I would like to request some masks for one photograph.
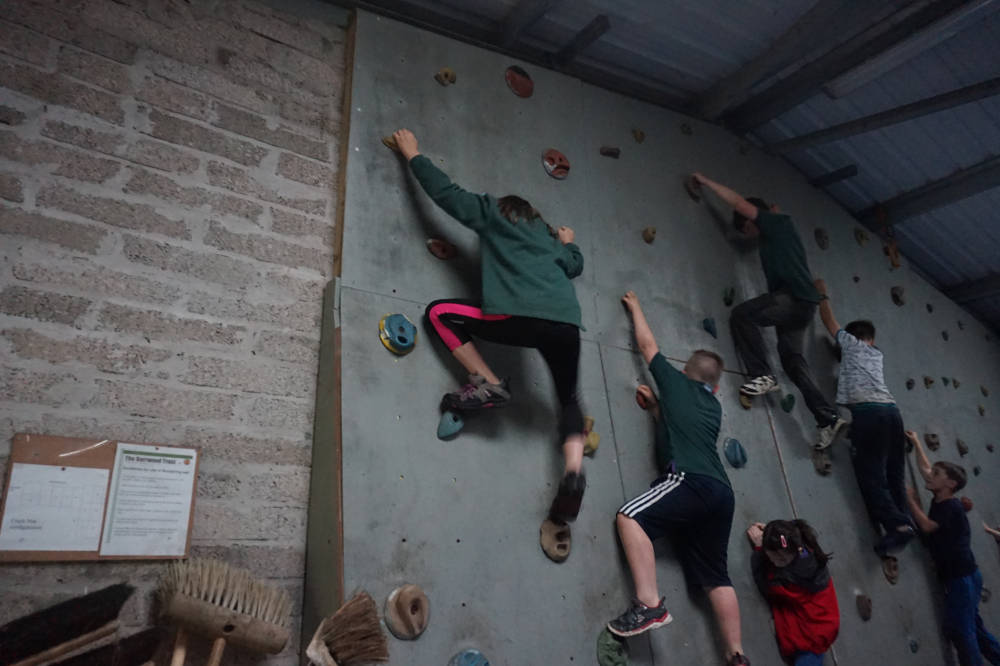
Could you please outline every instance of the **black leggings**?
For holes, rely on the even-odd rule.
[[[451,351],[461,345],[471,341],[473,337],[500,344],[538,349],[552,374],[561,408],[559,431],[562,438],[583,432],[583,415],[578,400],[577,389],[580,348],[579,328],[575,325],[535,318],[507,315],[485,315],[476,301],[465,299],[436,300],[427,306],[426,315],[435,330]]]

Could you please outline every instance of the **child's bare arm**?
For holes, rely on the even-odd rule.
[[[828,296],[827,289],[824,279],[815,279],[814,284],[821,296],[821,300],[819,306],[819,311],[822,322],[832,337],[836,339],[837,333],[841,328],[834,315],[831,302]]]
[[[930,481],[932,474],[932,466],[924,450],[917,433],[908,429],[905,433],[906,438],[914,445],[918,470],[925,481]]]
[[[994,537],[995,539],[1000,540],[1000,530],[990,527],[987,523],[983,522],[983,527],[985,532],[990,535]]]
[[[930,519],[920,506],[916,489],[911,486],[907,486],[907,500],[910,512],[921,532],[925,534],[929,534],[940,528],[938,523]]]
[[[636,340],[641,354],[648,365],[659,351],[657,344],[639,303],[638,296],[632,291],[628,291],[622,299],[632,318]]]
[[[756,206],[747,201],[743,196],[729,188],[708,178],[699,172],[697,172],[691,175],[701,184],[708,187],[721,199],[738,213],[743,216],[751,220],[756,220],[759,211]]]

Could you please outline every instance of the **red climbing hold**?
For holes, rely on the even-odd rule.
[[[559,151],[551,148],[544,152],[542,157],[543,165],[547,173],[553,178],[561,180],[567,178],[570,168],[570,164],[568,158]]]
[[[519,97],[526,98],[531,97],[533,93],[533,82],[529,74],[522,68],[515,65],[507,68],[505,75],[506,83],[513,93]]]

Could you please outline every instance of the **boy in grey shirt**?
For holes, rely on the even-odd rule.
[[[822,321],[842,350],[836,402],[846,406],[852,413],[851,437],[853,448],[853,464],[862,496],[872,520],[883,528],[884,534],[875,547],[876,553],[887,562],[883,567],[893,583],[896,559],[889,554],[902,548],[916,533],[906,509],[907,504],[904,485],[905,439],[902,419],[893,397],[885,385],[883,373],[883,353],[874,345],[875,329],[871,321],[855,320],[842,329],[834,317],[824,280],[816,279],[815,285],[821,296],[819,311]]]

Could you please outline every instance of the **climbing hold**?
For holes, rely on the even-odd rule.
[[[684,182],[685,189],[690,198],[696,202],[700,202],[702,193],[701,183],[692,176],[688,176]]]
[[[648,245],[654,242],[656,235],[656,228],[651,226],[643,229],[642,234],[643,239]]]
[[[855,283],[859,283],[860,281],[860,277],[856,275],[854,277],[853,275],[853,280]]]
[[[627,644],[625,640],[614,635],[605,627],[600,633],[597,640],[597,658],[599,666],[628,666],[628,653]]]
[[[403,314],[391,314],[383,317],[379,323],[379,334],[382,344],[389,350],[398,355],[408,354],[412,350],[416,342],[417,332],[415,327]]]
[[[987,443],[986,448],[990,453],[994,452],[994,445],[992,444],[988,444]]]
[[[944,385],[945,386],[949,386],[950,382],[950,379],[947,377],[943,377],[941,378]]]
[[[735,468],[741,468],[746,465],[748,458],[746,451],[740,441],[734,438],[727,438],[724,443],[724,454],[728,462]]]
[[[919,649],[919,642],[915,639],[911,638],[909,641],[909,646],[911,653],[917,653]]]
[[[980,388],[981,392],[984,397],[988,397],[989,395],[989,389],[983,385],[981,385]]]
[[[542,550],[549,559],[558,563],[565,561],[569,556],[571,548],[571,531],[568,524],[547,518],[542,523],[540,529],[540,542]]]
[[[602,146],[600,149],[600,154],[603,156],[610,157],[616,159],[620,158],[620,148],[607,146]]]
[[[429,600],[419,586],[412,584],[406,584],[396,588],[389,594],[385,603],[384,618],[386,626],[395,637],[401,640],[415,640],[423,633],[429,623]]]
[[[826,449],[820,450],[813,449],[811,455],[812,462],[817,473],[824,476],[829,475],[832,470],[832,462]]]
[[[821,228],[817,228],[814,232],[814,237],[817,244],[820,249],[824,250],[828,249],[830,240],[828,233],[825,229]]]
[[[991,593],[990,589],[985,586],[981,588],[981,603],[987,603],[991,597]]]
[[[985,408],[982,404],[978,405],[978,411],[980,415],[981,416],[985,416]]]
[[[449,67],[444,67],[435,74],[434,77],[437,82],[443,86],[445,86],[456,83],[457,79],[457,76],[454,70]]]
[[[973,509],[974,505],[972,500],[968,496],[963,496],[960,498],[960,502],[965,512],[969,512]]]
[[[489,661],[479,650],[470,648],[455,654],[448,662],[448,666],[489,666]]]
[[[914,388],[915,384],[915,380],[912,378],[908,378],[906,381],[906,386],[907,390],[911,390]]]
[[[584,446],[584,455],[593,456],[598,448],[600,441],[600,435],[593,430],[594,424],[594,419],[587,415],[584,419],[584,429],[583,434],[585,439]]]
[[[644,131],[635,127],[632,131],[633,139],[638,143],[643,143],[646,135]]]
[[[790,413],[794,409],[795,403],[795,397],[793,394],[789,393],[782,398],[780,402],[781,407],[786,413]]]
[[[938,450],[940,443],[939,436],[934,433],[925,433],[924,437],[926,446],[932,451]]]
[[[959,329],[960,330],[964,330],[964,324],[961,320],[957,320],[956,324]]]
[[[747,410],[751,409],[752,405],[752,398],[741,393],[739,396],[739,401],[742,407]]]
[[[731,287],[727,287],[723,292],[723,298],[724,304],[728,307],[732,305],[735,299],[735,288]]]
[[[933,309],[933,305],[927,302],[926,307],[928,313],[932,313],[934,308]]]
[[[532,97],[534,84],[529,74],[522,68],[516,65],[508,67],[505,73],[505,79],[508,86],[515,95],[524,98]]]
[[[930,377],[925,375],[923,379],[925,387],[929,389],[933,384],[934,383],[934,379]]]
[[[869,239],[869,235],[867,231],[861,228],[855,228],[854,232],[854,236],[856,241],[859,246],[864,246]]]
[[[451,243],[445,240],[431,238],[426,240],[426,247],[430,253],[439,259],[446,260],[453,258],[457,253],[457,248]]]
[[[445,411],[442,415],[438,425],[437,434],[438,438],[444,440],[456,435],[464,428],[464,421],[460,415],[451,411]]]
[[[867,595],[861,594],[856,595],[856,605],[858,613],[862,620],[868,622],[871,618],[873,609],[872,600]]]
[[[976,477],[977,476],[980,474],[981,470],[979,466],[978,465],[973,467],[973,473]]]
[[[648,410],[655,406],[655,399],[651,401],[646,398],[643,391],[643,387],[638,387],[635,394],[635,399],[639,407],[644,410]]]
[[[891,295],[892,302],[897,306],[901,306],[905,304],[904,289],[902,286],[893,286],[890,291]]]
[[[570,168],[569,160],[560,151],[550,148],[543,153],[542,158],[543,165],[547,174],[556,179],[561,180],[567,178]]]
[[[394,137],[391,135],[386,135],[381,138],[381,142],[387,147],[395,152],[399,153],[399,148]]]
[[[702,320],[702,325],[703,329],[711,335],[712,337],[717,339],[718,335],[716,324],[714,318],[709,317]]]
[[[949,334],[947,330],[943,330],[941,333],[942,337],[945,341],[949,341]]]
[[[689,136],[693,134],[693,130],[690,124],[686,123],[681,123],[680,128],[683,135]]]
[[[952,381],[952,386],[957,389],[960,385],[960,383],[958,379],[953,377],[951,381]]]
[[[960,456],[964,457],[969,451],[968,447],[963,440],[959,438],[956,441],[956,446]]]
[[[897,584],[899,575],[898,560],[896,557],[888,555],[882,558],[882,570],[885,577],[889,583],[893,585]]]

